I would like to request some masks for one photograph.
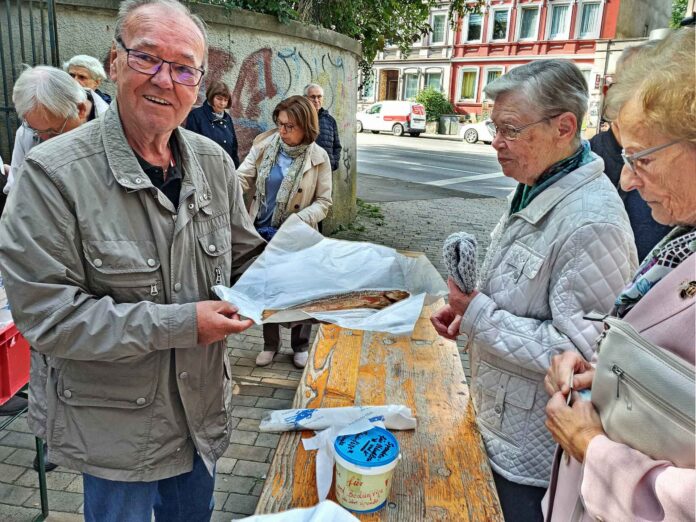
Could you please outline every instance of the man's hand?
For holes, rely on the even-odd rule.
[[[472,300],[477,296],[479,292],[475,290],[468,294],[462,292],[451,277],[447,281],[449,292],[448,303],[457,315],[463,316]]]
[[[228,335],[234,333],[239,333],[251,327],[254,323],[251,319],[241,320],[238,314],[238,308],[228,302],[222,301],[201,301],[196,304],[197,322],[198,344],[207,345],[222,340]]]
[[[545,409],[547,416],[545,424],[555,441],[569,454],[580,463],[584,462],[585,455],[590,442],[595,436],[604,434],[599,415],[591,402],[580,399],[577,392],[572,392],[574,401],[572,406],[567,406],[565,398],[561,392],[556,392],[549,400]]]
[[[586,389],[591,387],[594,376],[594,369],[591,364],[584,359],[580,354],[574,351],[565,351],[563,353],[553,356],[551,360],[551,365],[544,379],[544,388],[550,396],[559,391],[566,397],[571,390],[569,386],[571,375],[573,375],[572,389],[577,390]]]
[[[2,167],[2,174],[5,176],[9,176],[11,166],[7,164],[3,164]]]
[[[459,333],[459,329],[461,324],[462,316],[455,313],[452,307],[448,304],[441,308],[431,316],[430,320],[439,335],[446,338],[454,341]]]

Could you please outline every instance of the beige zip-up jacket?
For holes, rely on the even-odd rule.
[[[198,345],[195,302],[214,298],[213,284],[229,284],[233,273],[239,270],[264,247],[244,208],[240,185],[230,158],[214,142],[182,129],[175,130],[183,176],[179,209],[150,183],[125,138],[115,101],[101,118],[34,148],[25,160],[0,223],[0,262],[16,325],[36,350],[49,355],[47,436],[51,462],[103,478],[124,481],[154,481],[191,471],[194,450],[198,451],[210,471],[229,444],[231,387],[224,343]]]
[[[290,199],[287,206],[288,212],[296,213],[301,220],[316,229],[318,225],[326,216],[332,204],[332,173],[329,157],[325,150],[315,143],[311,143],[307,154],[298,191]],[[277,130],[272,130],[261,134],[255,138],[251,150],[237,171],[243,188],[245,203],[253,222],[260,211],[261,201],[256,189],[256,180],[265,150]]]

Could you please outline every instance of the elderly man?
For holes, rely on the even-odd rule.
[[[102,98],[107,104],[111,103],[111,96],[99,90],[100,85],[106,78],[106,73],[102,64],[94,57],[87,55],[76,55],[63,64],[63,69],[84,87],[92,90]]]
[[[14,185],[14,172],[22,165],[29,150],[39,143],[76,128],[88,121],[92,120],[107,110],[109,106],[91,90],[82,87],[66,73],[56,68],[48,66],[37,66],[24,69],[15,83],[12,96],[17,114],[22,122],[16,133],[8,179],[3,191],[7,195]]]
[[[319,84],[311,83],[305,87],[304,92],[305,96],[309,99],[314,107],[317,111],[319,120],[320,132],[315,142],[327,151],[329,157],[332,171],[338,170],[342,147],[340,143],[338,130],[336,120],[331,116],[327,110],[322,107],[324,94],[323,88]]]
[[[103,117],[37,148],[28,155],[0,226],[0,252],[7,291],[19,329],[37,350],[49,355],[47,432],[52,462],[83,472],[85,520],[151,520],[153,510],[158,521],[209,520],[212,513],[215,463],[228,446],[232,428],[230,371],[224,341],[227,335],[245,330],[253,322],[240,319],[232,304],[211,300],[213,284],[228,284],[264,246],[246,212],[232,161],[218,145],[178,127],[192,107],[206,66],[207,40],[204,24],[176,0],[127,0],[121,4],[116,25],[110,74],[117,86],[116,98]]]

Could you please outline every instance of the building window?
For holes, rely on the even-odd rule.
[[[405,74],[404,77],[404,100],[414,100],[418,92],[418,74]]]
[[[539,13],[539,9],[536,7],[523,7],[521,11],[520,29],[519,36],[519,40],[529,40],[536,39]]]
[[[433,16],[432,25],[431,44],[441,44],[445,42],[446,18],[446,14],[439,14]]]
[[[597,37],[598,33],[600,18],[600,3],[582,3],[582,10],[579,34],[580,38],[590,38]]]
[[[493,12],[493,25],[492,29],[491,40],[495,41],[498,40],[507,40],[508,18],[509,12],[506,10],[498,10]]]
[[[569,35],[570,9],[570,5],[556,5],[552,6],[551,21],[549,32],[549,39],[567,39]]]
[[[588,86],[588,90],[592,90],[594,86],[590,84],[591,76],[591,69],[580,69],[581,72]]]
[[[503,69],[487,69],[485,77],[485,83],[483,87],[485,89],[486,86],[497,79],[503,74]],[[484,99],[488,99],[484,91]]]
[[[364,82],[362,90],[362,98],[371,98],[374,96],[374,92],[375,74],[374,74]]]
[[[467,41],[481,41],[482,21],[482,14],[470,14],[468,18]]]
[[[441,71],[436,73],[426,73],[425,78],[425,88],[431,87],[437,91],[441,91],[442,79],[442,75]]]
[[[463,101],[476,101],[476,95],[478,75],[478,69],[463,69],[461,73],[461,81],[459,99]]]

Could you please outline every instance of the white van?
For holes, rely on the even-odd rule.
[[[366,110],[356,113],[357,127],[357,132],[368,130],[377,133],[381,131],[387,131],[397,136],[402,136],[405,132],[415,137],[425,131],[426,119],[426,113],[423,105],[408,101],[383,101],[370,105]]]

